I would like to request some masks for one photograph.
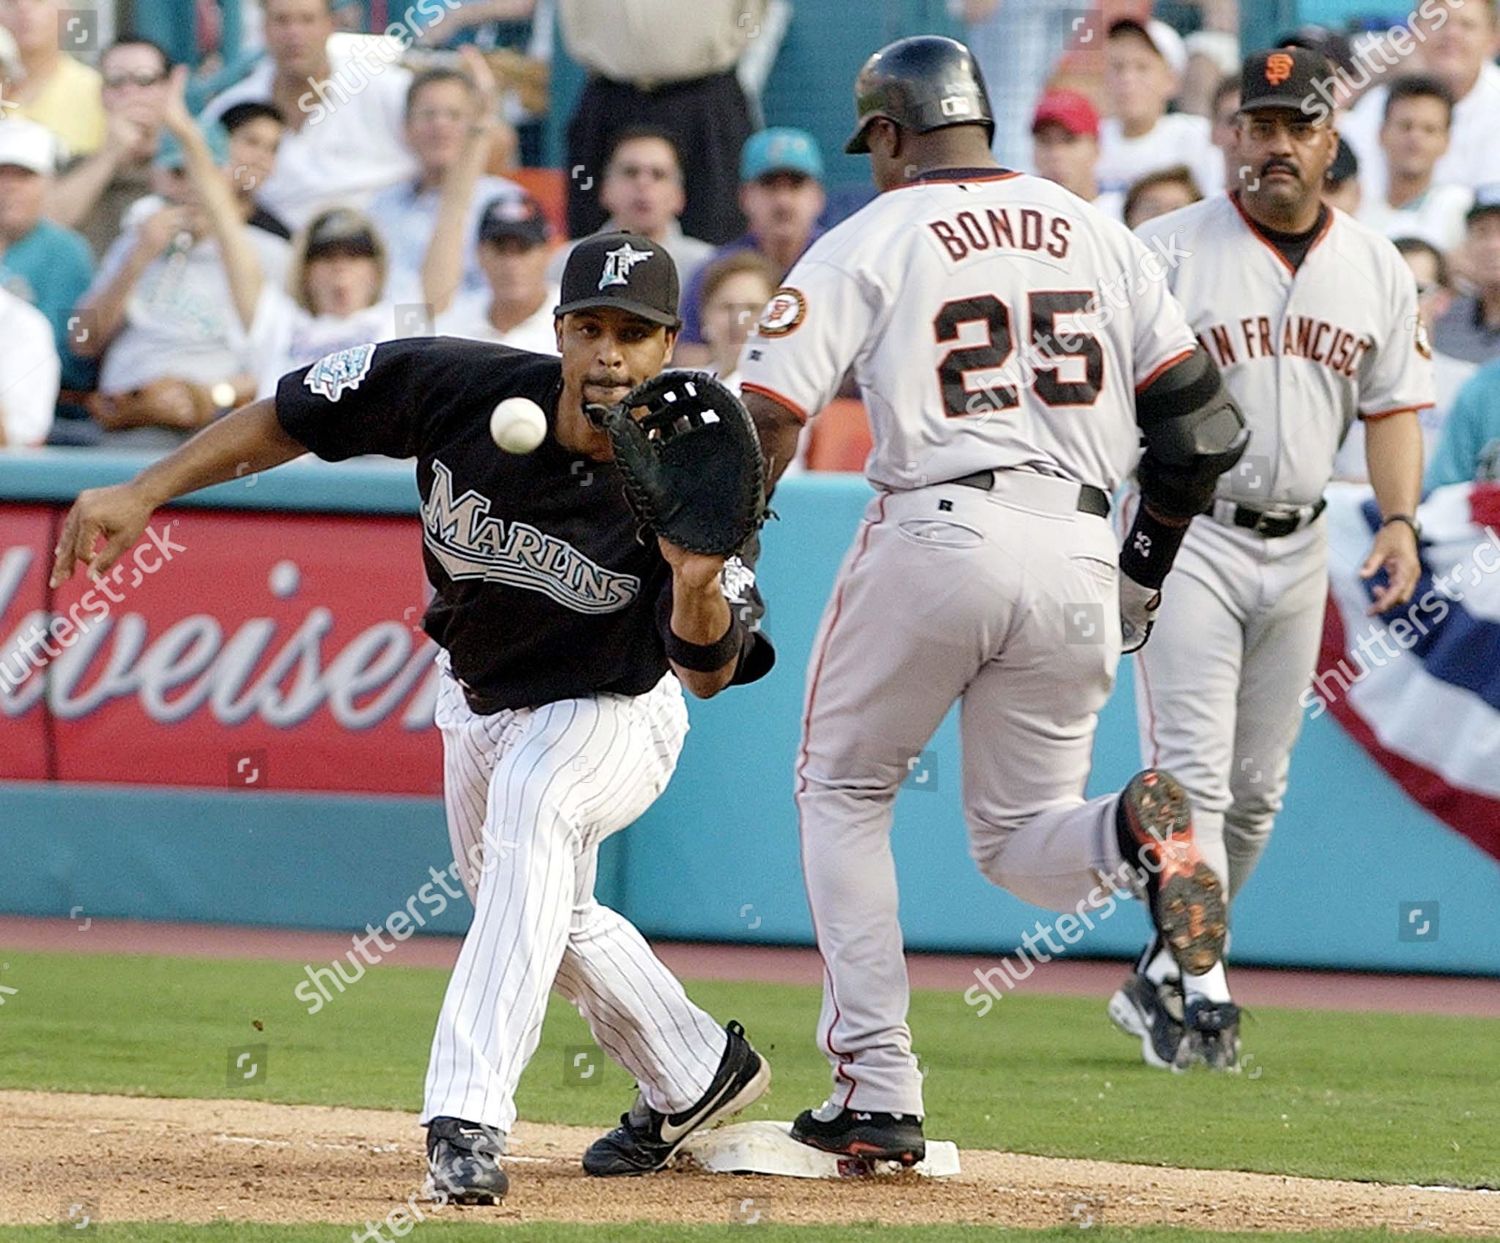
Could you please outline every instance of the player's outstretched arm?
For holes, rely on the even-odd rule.
[[[708,699],[730,684],[738,663],[741,647],[739,631],[722,590],[721,579],[725,563],[724,557],[691,553],[659,537],[658,544],[673,573],[668,659],[679,681],[695,696]]]
[[[751,415],[759,438],[764,463],[767,495],[772,491],[776,482],[795,458],[802,425],[801,419],[785,405],[759,392],[748,390],[742,393],[742,401]]]
[[[83,491],[68,512],[56,550],[50,585],[61,586],[82,563],[96,576],[106,573],[144,531],[157,507],[204,487],[271,468],[306,453],[306,447],[285,432],[277,418],[273,398],[252,403],[219,420],[124,484]],[[105,544],[95,551],[101,537]]]

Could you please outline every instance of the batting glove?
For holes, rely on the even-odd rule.
[[[1122,652],[1128,654],[1140,650],[1148,640],[1161,600],[1161,592],[1138,583],[1127,574],[1121,574],[1119,578],[1119,600],[1122,640]]]

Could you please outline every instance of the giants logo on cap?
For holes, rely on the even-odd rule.
[[[1268,57],[1265,67],[1265,78],[1268,83],[1274,86],[1280,85],[1290,77],[1294,66],[1293,58],[1285,52],[1275,52]]]
[[[635,249],[627,241],[617,249],[606,252],[604,266],[598,286],[599,291],[614,285],[628,285],[629,272],[637,264],[651,257],[652,251]]]

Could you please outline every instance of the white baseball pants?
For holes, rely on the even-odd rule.
[[[1287,536],[1271,539],[1200,516],[1194,519],[1163,589],[1163,600],[1149,644],[1136,656],[1136,703],[1143,763],[1170,770],[1191,795],[1198,846],[1232,897],[1243,887],[1266,846],[1286,788],[1291,752],[1302,721],[1301,695],[1315,672],[1327,597],[1326,534],[1321,520]],[[1139,499],[1132,494],[1121,509],[1127,526]]]
[[[669,672],[655,688],[640,696],[602,695],[482,716],[474,715],[445,665],[436,711],[445,753],[445,802],[451,844],[475,912],[446,992],[430,1055],[422,1122],[447,1115],[510,1132],[516,1118],[514,1093],[522,1072],[537,1047],[549,991],[554,986],[578,1008],[604,1052],[635,1075],[648,1106],[667,1113],[683,1110],[702,1097],[717,1070],[728,1041],[723,1027],[692,1002],[631,923],[593,898],[598,844],[637,819],[667,786],[689,726],[681,686]]]

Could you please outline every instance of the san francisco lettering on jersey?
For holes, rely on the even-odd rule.
[[[1023,252],[1042,252],[1055,259],[1066,259],[1071,241],[1072,220],[1030,208],[990,207],[981,209],[964,209],[926,222],[926,226],[942,243],[953,261],[957,262],[998,249],[1005,249]]]
[[[1372,339],[1314,317],[1288,315],[1282,324],[1279,339],[1268,315],[1243,317],[1236,321],[1211,325],[1198,333],[1199,340],[1223,369],[1242,361],[1276,356],[1305,358],[1327,367],[1346,378],[1354,379],[1364,353],[1376,344]]]

